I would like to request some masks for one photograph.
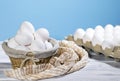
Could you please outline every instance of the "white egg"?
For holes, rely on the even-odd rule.
[[[113,33],[113,37],[115,46],[119,46],[120,44],[120,35],[119,37],[120,33],[120,26],[118,25],[116,26],[115,27]]]
[[[108,41],[109,43],[113,43],[113,41],[114,43],[113,38],[114,40],[112,32],[110,33],[105,33],[104,37],[104,41]]]
[[[109,24],[105,26],[104,36],[104,40],[107,40],[105,41],[109,40],[113,40],[113,31],[114,27],[110,24]]]
[[[95,27],[95,31],[98,32],[98,31],[103,32],[104,32],[104,28],[100,25],[99,25]]]
[[[8,40],[8,44],[7,42],[8,47],[13,48],[15,48],[20,45],[17,43],[16,42],[14,39],[15,38],[10,38],[12,39]]]
[[[81,28],[80,28],[76,30],[74,34],[74,40],[81,39],[82,39],[85,33],[85,31]]]
[[[34,39],[34,36],[28,33],[20,33],[22,34],[17,34],[15,37],[15,41],[19,44],[25,46],[30,45]]]
[[[102,44],[102,49],[105,50],[105,48],[113,49],[114,47],[114,45],[113,40],[104,40]]]
[[[113,39],[113,35],[112,32],[110,33],[105,33],[104,36],[104,40],[109,40]]]
[[[83,43],[86,43],[88,41],[92,41],[93,35],[94,37],[94,31],[95,33],[94,29],[90,28],[89,27],[86,31],[85,35],[83,37]]]
[[[46,49],[50,49],[53,48],[52,44],[50,42],[46,41],[45,42]]]
[[[114,28],[113,25],[109,24],[108,23],[105,27],[105,31],[110,29],[111,30],[115,29]]]
[[[43,42],[44,42],[49,39],[49,33],[47,29],[45,28],[39,28],[35,33],[38,37],[42,38]],[[37,38],[36,37],[36,39],[37,39]]]
[[[42,40],[42,39],[37,32],[33,32],[35,33],[33,35],[35,40],[38,39]]]
[[[107,33],[112,34],[113,32],[114,27],[111,25],[109,24],[105,26],[105,32],[104,30],[105,34]]]
[[[45,45],[42,41],[37,39],[38,40],[33,40],[30,46],[29,47],[30,50],[35,51],[41,51],[45,50]]]
[[[17,33],[19,34],[20,33],[27,32],[33,34],[35,31],[34,27],[30,22],[26,21],[24,21],[21,25],[21,26]]]
[[[104,40],[104,30],[102,26],[98,25],[99,26],[96,26],[94,35],[92,41],[92,45],[95,46],[96,44],[101,45],[102,45],[102,43]]]
[[[17,50],[28,51],[29,51],[29,48],[28,48],[24,46],[20,46],[20,45],[15,48]]]
[[[120,30],[120,25],[116,25],[114,28],[114,30]]]
[[[94,35],[94,36],[92,40],[92,44],[93,46],[98,45],[102,45],[102,43],[104,40],[104,38],[99,35]]]

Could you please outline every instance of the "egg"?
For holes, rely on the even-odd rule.
[[[17,33],[19,33],[17,34],[25,32],[33,34],[35,31],[34,27],[30,22],[26,21],[25,21],[21,24],[20,28]]]
[[[36,39],[38,40],[33,40],[30,46],[29,47],[30,50],[35,51],[41,51],[45,50],[45,43],[44,45],[43,41]]]
[[[26,32],[26,33],[17,34],[15,37],[15,41],[19,44],[23,46],[26,46],[31,44],[34,39],[34,36]]]
[[[115,27],[113,31],[113,37],[115,46],[119,46],[120,44],[120,35],[119,37],[120,33],[120,25],[119,25],[115,26]]]
[[[53,48],[52,44],[50,42],[46,41],[45,42],[46,49],[50,49]]]
[[[45,28],[39,28],[35,33],[35,34],[37,37],[34,37],[37,39],[38,36],[39,39],[39,36],[42,40],[44,42],[49,39],[49,33],[47,29]]]
[[[86,31],[85,35],[83,37],[83,43],[86,43],[88,41],[92,41],[93,35],[94,37],[94,31],[95,33],[94,29],[90,28],[89,27]]]
[[[104,31],[109,30],[113,30],[114,29],[113,25],[109,24],[107,24],[104,29],[106,30]]]
[[[104,36],[104,40],[107,40],[105,41],[109,40],[113,40],[113,31],[114,27],[110,24],[109,24],[105,26]]]
[[[104,28],[100,25],[99,25],[95,27],[95,31],[97,31],[104,32]]]
[[[85,31],[81,28],[80,28],[76,30],[73,36],[74,36],[74,40],[81,39],[82,39],[85,33]]]
[[[114,46],[113,41],[114,43],[113,38],[113,31],[114,27],[110,24],[109,24],[105,26],[104,36],[104,40],[102,44],[102,49],[105,50],[105,48],[113,48]]]
[[[93,46],[98,45],[102,45],[102,43],[104,40],[104,38],[102,37],[99,36],[101,35],[94,35],[94,36],[92,40],[92,44]]]
[[[102,43],[104,40],[104,28],[102,26],[98,25],[99,26],[96,26],[94,35],[92,41],[92,45],[95,46],[96,44],[101,45],[102,45]]]
[[[8,47],[13,48],[15,48],[20,45],[17,43],[16,42],[14,39],[15,38],[10,38],[12,39],[8,40],[8,44],[7,42]]]
[[[105,50],[105,48],[113,49],[114,47],[114,45],[113,40],[104,40],[102,44],[102,49]]]

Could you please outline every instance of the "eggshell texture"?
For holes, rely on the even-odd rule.
[[[21,25],[21,26],[17,33],[19,33],[17,34],[25,32],[33,34],[35,31],[34,27],[30,22],[26,21],[24,21]]]
[[[50,49],[53,48],[52,44],[50,42],[46,41],[45,42],[46,49]]]
[[[45,50],[45,44],[40,40],[33,40],[30,46],[29,47],[30,50],[35,51],[41,51]]]
[[[120,33],[120,26],[118,25],[116,26],[115,27],[113,33],[113,37],[115,46],[119,46],[120,44],[120,35],[119,37]]]
[[[82,39],[85,33],[86,32],[82,29],[80,28],[76,30],[74,34],[74,40],[81,39]]]
[[[85,35],[83,37],[83,43],[86,43],[88,41],[92,41],[93,35],[94,37],[94,32],[95,32],[92,28],[88,28],[86,31]]]
[[[17,34],[15,37],[15,41],[19,44],[24,46],[29,45],[31,44],[34,39],[34,36],[28,33],[20,33],[22,34]]]
[[[43,42],[44,42],[49,39],[49,33],[47,29],[45,28],[40,28],[35,32],[36,36],[37,36],[41,38],[42,38]],[[37,39],[37,38],[36,37],[36,39]]]
[[[95,46],[96,44],[101,45],[102,45],[102,43],[104,40],[104,30],[102,26],[98,25],[99,26],[96,26],[94,35],[92,41],[92,45]]]
[[[7,42],[8,47],[13,48],[17,48],[15,47],[19,46],[17,42],[16,44],[16,40],[15,42],[14,38],[10,38],[12,39],[8,40],[8,44]]]

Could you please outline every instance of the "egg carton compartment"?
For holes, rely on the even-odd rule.
[[[73,35],[67,35],[69,36],[65,37],[66,40],[73,41],[78,45],[84,47],[89,53],[92,49],[92,51],[97,54],[102,54],[106,57],[110,58],[114,58],[116,61],[120,61],[120,46],[113,47],[115,48],[113,49],[109,48],[105,48],[103,51],[102,46],[98,45],[93,46],[91,42],[90,41],[85,43],[84,44],[82,39],[80,39],[74,40],[74,39]]]
[[[69,41],[74,41],[77,45],[82,46],[83,46],[83,42],[82,39],[80,39],[74,40],[74,37],[71,35],[68,36],[64,38]]]

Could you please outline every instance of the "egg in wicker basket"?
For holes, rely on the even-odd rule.
[[[8,55],[11,61],[12,65],[12,66],[14,69],[19,68],[22,66],[25,66],[35,63],[37,64],[48,63],[50,58],[54,55],[56,51],[59,46],[58,41],[52,38],[49,38],[48,40],[53,46],[53,48],[41,51],[28,51],[18,50],[11,48],[6,44],[9,42],[3,42],[2,47],[7,55]]]

